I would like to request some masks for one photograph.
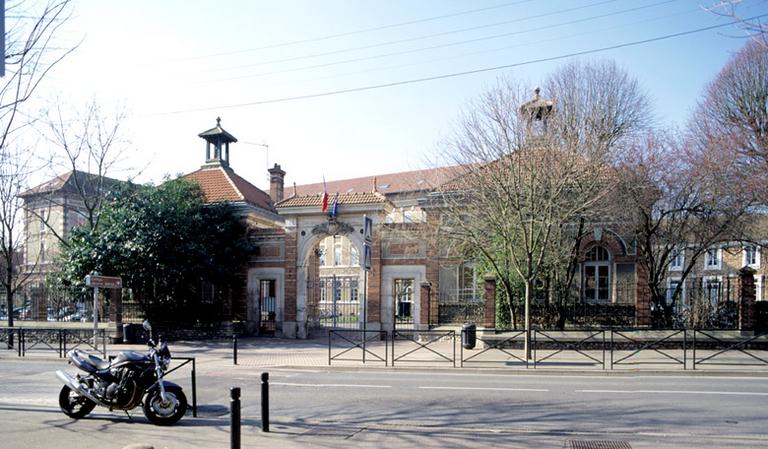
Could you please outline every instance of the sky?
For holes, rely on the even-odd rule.
[[[161,182],[164,176],[193,172],[205,161],[205,142],[196,135],[214,126],[220,116],[221,126],[240,141],[231,147],[230,163],[234,171],[268,192],[267,167],[277,163],[286,171],[286,186],[332,180],[428,168],[441,140],[451,133],[461,109],[505,74],[533,86],[543,83],[548,73],[575,58],[584,62],[611,58],[633,76],[650,96],[659,126],[683,126],[706,85],[745,42],[744,32],[732,26],[575,57],[566,55],[665,36],[730,22],[702,8],[716,0],[385,0],[284,0],[278,1],[130,0],[73,0],[73,14],[62,30],[59,43],[80,46],[56,67],[39,89],[39,97],[60,103],[66,113],[81,109],[92,98],[107,112],[125,109],[127,116],[120,125],[128,143],[118,177],[135,176],[139,182]],[[768,13],[765,0],[744,0],[739,7],[743,17]],[[377,88],[371,87],[498,67],[510,68]]]

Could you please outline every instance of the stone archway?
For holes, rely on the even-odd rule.
[[[348,224],[330,221],[313,226],[310,230],[305,229],[299,232],[303,237],[297,246],[296,298],[298,330],[298,337],[303,338],[324,333],[331,329],[354,329],[363,328],[367,315],[365,275],[360,263],[363,256],[363,235],[359,232],[355,232],[356,228]]]

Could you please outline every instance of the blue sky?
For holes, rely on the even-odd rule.
[[[222,126],[241,141],[231,149],[231,163],[237,172],[262,188],[268,187],[266,167],[278,162],[287,173],[287,185],[361,176],[424,168],[442,136],[447,135],[461,108],[504,73],[535,86],[566,59],[427,82],[315,98],[233,107],[242,104],[357,88],[530,61],[665,35],[728,22],[702,9],[715,0],[544,0],[518,1],[393,0],[177,1],[133,1],[75,0],[73,16],[61,42],[83,41],[74,54],[65,59],[43,86],[40,94],[78,107],[94,96],[107,111],[122,103],[130,114],[123,127],[134,149],[126,154],[125,170],[142,170],[139,181],[159,181],[164,174],[188,173],[200,167],[204,157],[204,143],[196,134],[214,126],[216,116],[222,117]],[[744,42],[743,32],[732,26],[686,36],[585,56],[581,60],[612,59],[634,76],[651,96],[658,125],[683,125],[706,84]],[[744,16],[767,13],[764,0],[744,0],[739,9]],[[269,144],[267,150],[253,143]]]

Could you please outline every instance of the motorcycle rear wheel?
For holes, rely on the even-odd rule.
[[[183,392],[180,388],[166,388],[166,397],[167,401],[163,403],[160,391],[156,390],[150,393],[145,399],[143,406],[143,410],[145,415],[149,421],[156,425],[166,426],[175,424],[185,415],[188,405],[187,399]]]
[[[74,419],[80,419],[86,416],[95,408],[96,404],[89,399],[78,394],[69,387],[65,385],[62,388],[59,395],[59,404],[63,413]]]

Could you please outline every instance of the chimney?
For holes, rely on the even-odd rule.
[[[284,179],[286,172],[282,170],[279,164],[275,164],[273,168],[269,169],[268,171],[270,175],[270,196],[275,204],[283,200],[284,196]]]

